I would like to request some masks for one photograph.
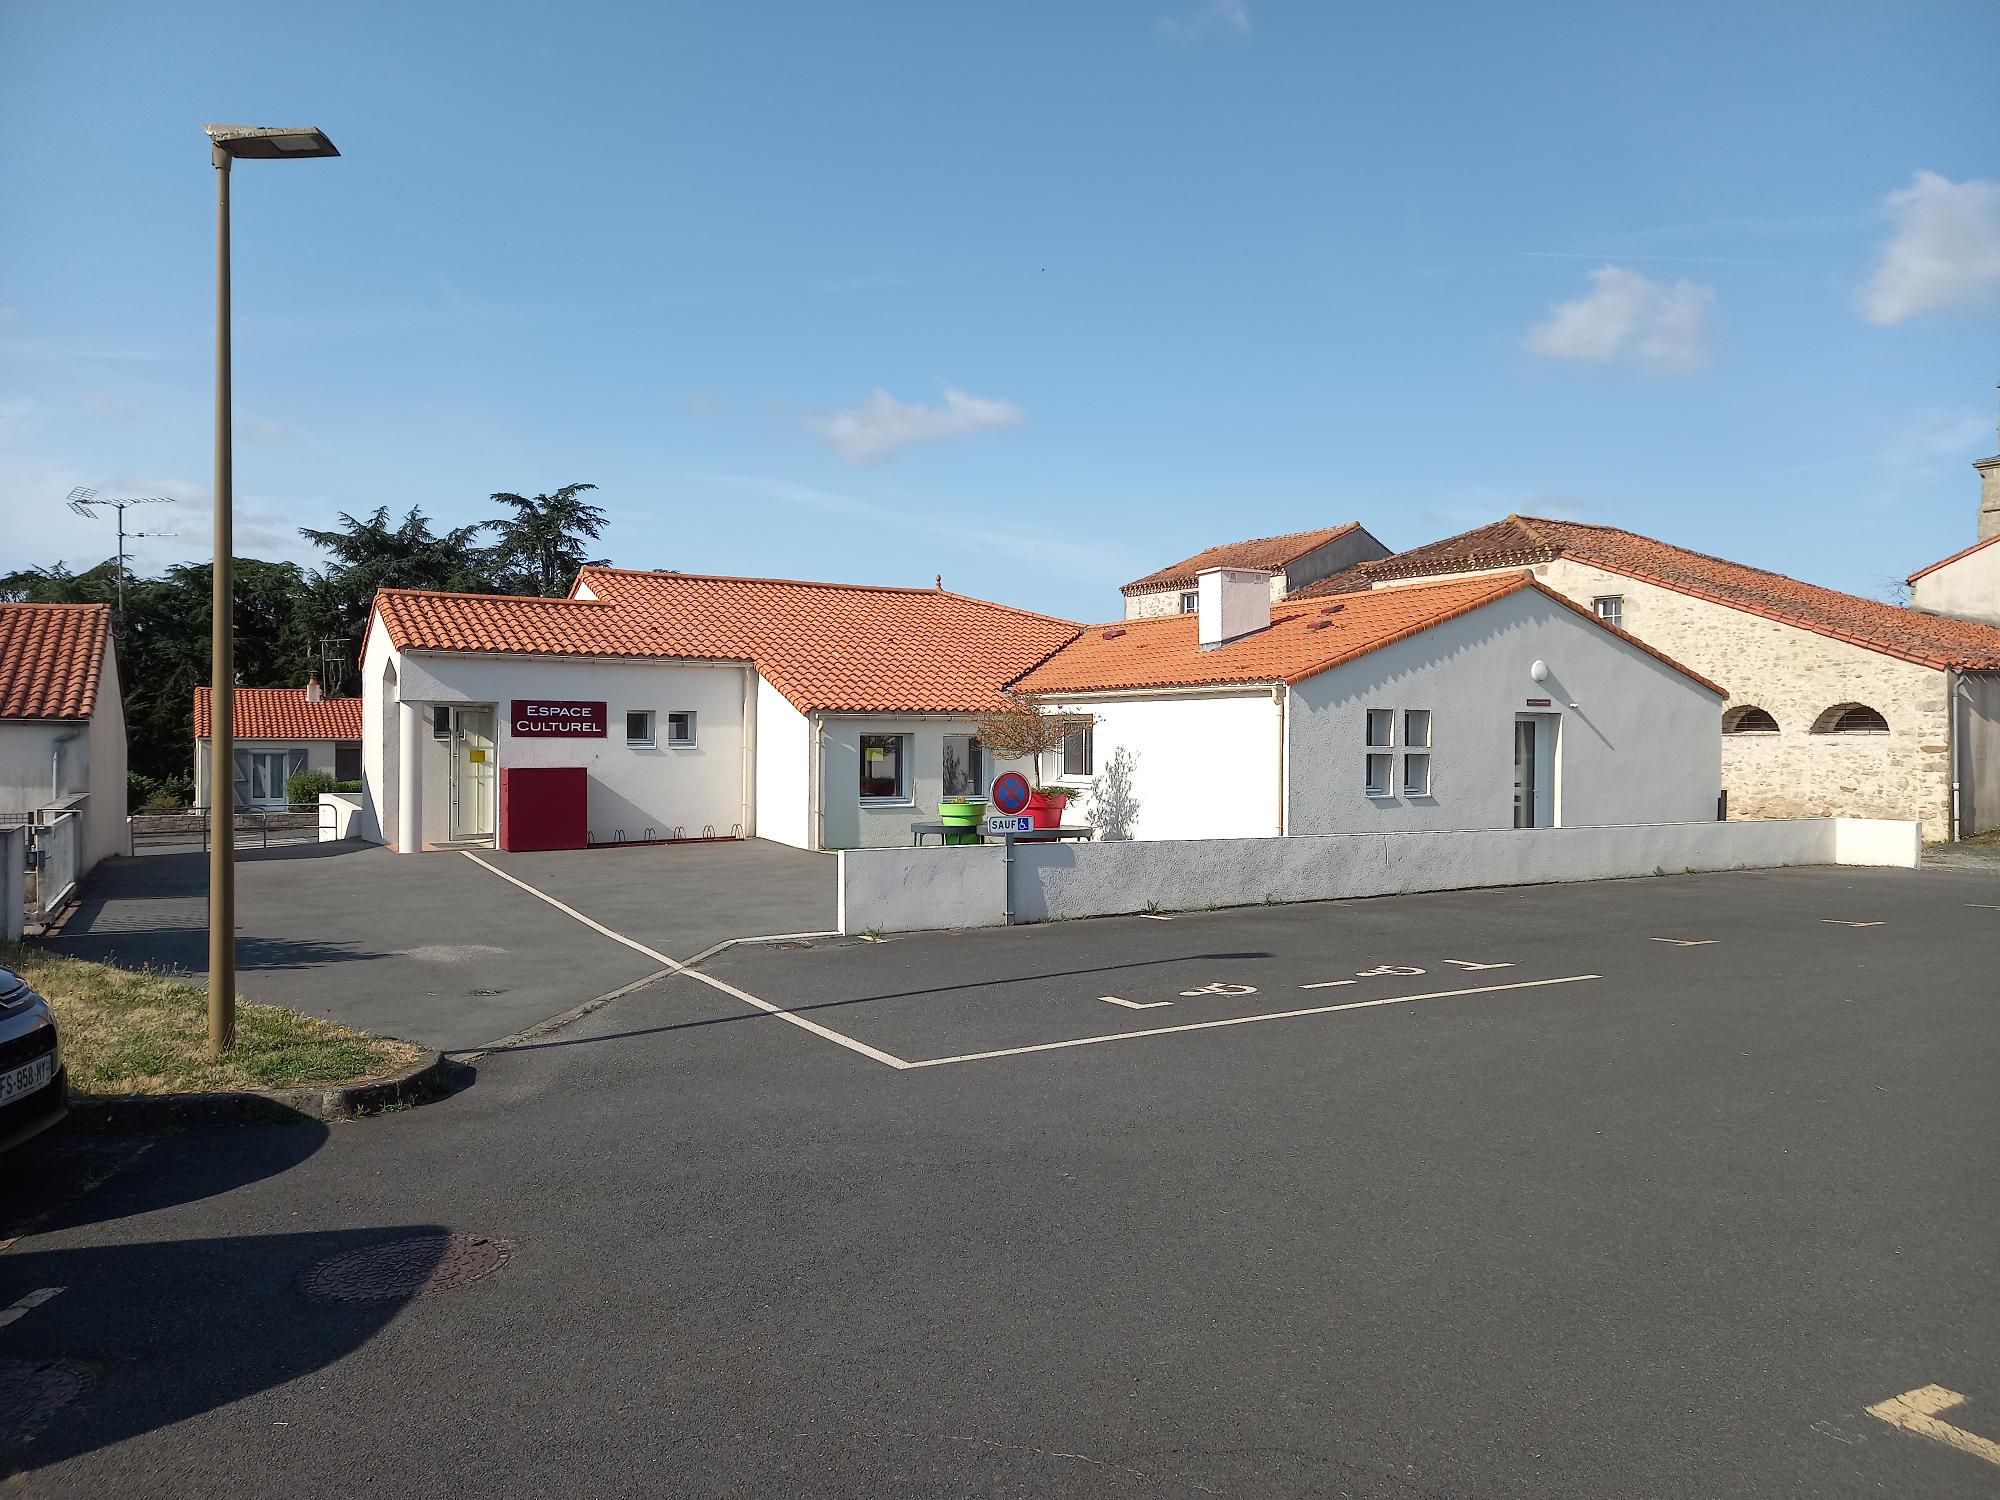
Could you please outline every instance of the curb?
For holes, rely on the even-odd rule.
[[[429,1103],[453,1091],[461,1068],[433,1050],[412,1067],[388,1077],[350,1085],[272,1090],[248,1090],[113,1096],[72,1094],[68,1108],[73,1128],[98,1129],[145,1127],[300,1123],[306,1120],[328,1121],[362,1118],[389,1110]]]

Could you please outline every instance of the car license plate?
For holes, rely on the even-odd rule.
[[[52,1080],[56,1071],[56,1056],[51,1052],[24,1065],[0,1074],[0,1105],[42,1088]]]

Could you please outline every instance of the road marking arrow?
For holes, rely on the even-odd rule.
[[[1868,1413],[1898,1428],[1929,1437],[2000,1466],[2000,1444],[1938,1420],[1934,1414],[1965,1402],[1964,1396],[1934,1384],[1895,1397],[1867,1408]]]

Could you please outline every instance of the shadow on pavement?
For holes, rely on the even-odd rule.
[[[59,1288],[9,1327],[0,1359],[0,1388],[17,1399],[0,1413],[0,1479],[97,1450],[269,1391],[336,1362],[363,1345],[393,1320],[412,1295],[408,1290],[377,1300],[324,1303],[305,1296],[301,1279],[331,1257],[411,1240],[397,1284],[419,1284],[446,1255],[445,1229],[432,1223],[350,1230],[150,1242],[86,1248],[14,1251],[0,1259],[0,1307]]]
[[[49,1233],[128,1217],[216,1196],[288,1171],[316,1153],[326,1142],[330,1128],[322,1121],[294,1113],[290,1122],[269,1127],[224,1127],[153,1134],[94,1132],[63,1124],[0,1157],[0,1240],[28,1233]]]

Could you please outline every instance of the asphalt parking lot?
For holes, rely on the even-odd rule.
[[[136,1492],[166,1476],[208,1494],[340,1495],[389,1473],[414,1492],[750,1495],[1977,1496],[1999,1480],[2000,1350],[1997,1047],[2000,1042],[2000,881],[1987,873],[1792,870],[1436,895],[729,951],[527,1045],[480,1059],[474,1086],[442,1104],[318,1132],[195,1133],[136,1145],[145,1156],[74,1198],[59,1162],[0,1181],[0,1203],[55,1205],[0,1260],[0,1307],[63,1286],[0,1331],[0,1359],[78,1369],[89,1388],[7,1451],[37,1497]],[[326,1255],[443,1228],[506,1239],[512,1259],[485,1280],[387,1307],[327,1310],[299,1293]]]
[[[757,841],[523,854],[438,852],[409,858],[359,843],[306,844],[241,853],[237,866],[239,987],[245,996],[448,1050],[476,1048],[662,970],[659,960],[602,937],[494,872],[525,878],[543,893],[619,925],[641,943],[680,961],[724,938],[832,927],[835,875],[830,858]],[[106,861],[51,947],[76,956],[204,975],[206,971],[207,856],[197,850]]]

